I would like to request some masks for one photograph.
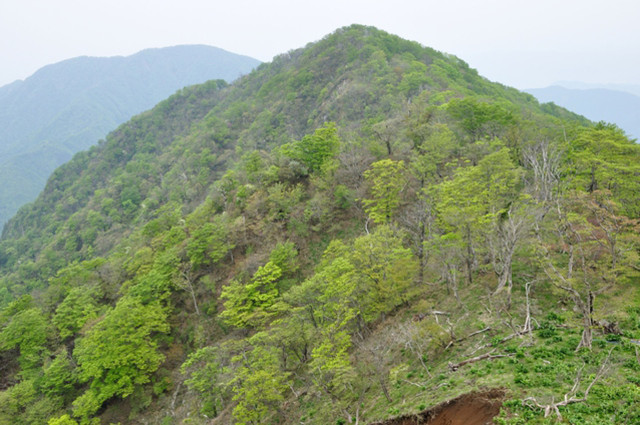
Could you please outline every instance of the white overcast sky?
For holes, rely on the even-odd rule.
[[[149,47],[162,47],[183,44],[207,44],[267,61],[276,55],[317,40],[339,27],[355,23],[371,25],[439,50],[457,55],[489,79],[520,88],[541,87],[560,80],[570,80],[597,83],[640,84],[640,0],[400,0],[388,1],[366,0],[325,0],[315,1],[293,0],[167,0],[0,0],[0,86],[27,77],[42,66],[76,56],[103,56],[128,55]]]

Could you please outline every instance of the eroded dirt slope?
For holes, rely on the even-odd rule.
[[[468,393],[443,403],[433,408],[424,411],[415,415],[408,415],[373,424],[371,425],[485,425],[493,423],[493,418],[498,415],[505,396],[504,390],[500,389],[493,389],[488,391]]]

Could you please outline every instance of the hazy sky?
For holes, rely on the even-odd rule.
[[[276,55],[317,40],[339,27],[355,23],[372,25],[442,51],[457,55],[489,79],[520,88],[539,87],[560,80],[572,80],[596,83],[617,83],[640,84],[640,0],[399,0],[387,1],[365,0],[325,0],[310,2],[302,0],[88,0],[0,0],[0,86],[27,77],[44,65],[80,55],[99,56],[129,55],[145,48],[187,44],[207,44],[267,61]]]

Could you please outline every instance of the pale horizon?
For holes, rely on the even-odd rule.
[[[285,0],[269,2],[237,1],[230,5],[200,0],[168,1],[118,0],[97,3],[68,0],[53,2],[27,0],[0,4],[0,56],[4,60],[0,72],[0,86],[25,79],[44,66],[80,56],[129,56],[142,50],[188,44],[208,45],[267,62],[277,55],[318,40],[339,28],[356,23],[373,26],[443,52],[456,55],[488,79],[521,89],[547,86],[559,81],[574,81],[595,84],[640,84],[640,30],[636,24],[640,14],[640,2],[626,0],[602,1],[598,0],[557,2],[549,0],[535,2],[492,0],[480,3],[468,0],[446,2],[397,0],[393,2],[371,1],[328,1],[310,4]]]

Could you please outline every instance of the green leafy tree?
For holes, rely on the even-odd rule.
[[[302,162],[308,169],[310,173],[321,172],[326,164],[330,160],[337,154],[340,144],[335,123],[326,123],[324,126],[315,130],[314,134],[305,136],[302,140],[285,145],[281,149],[285,156]]]
[[[216,417],[220,411],[224,408],[230,397],[230,389],[231,371],[228,366],[224,365],[222,353],[220,347],[209,346],[200,349],[190,355],[181,367],[181,372],[190,376],[185,382],[190,389],[199,393],[204,401],[200,412],[212,417]]]
[[[573,177],[570,183],[570,187],[591,192],[602,190],[609,191],[624,213],[631,218],[640,218],[640,202],[637,195],[640,190],[640,146],[628,139],[621,130],[614,125],[601,122],[593,128],[582,131],[577,138],[569,143],[567,149],[568,171]]]
[[[404,161],[396,161],[389,159],[385,159],[380,161],[374,162],[369,170],[365,171],[364,176],[371,186],[372,199],[366,199],[362,200],[366,211],[371,219],[377,223],[389,223],[400,205],[401,201],[400,195],[406,184]]]
[[[126,397],[134,391],[135,386],[149,382],[151,373],[155,372],[164,359],[163,355],[158,352],[158,343],[155,336],[159,333],[169,332],[166,309],[156,302],[145,305],[137,299],[127,296],[120,299],[115,308],[106,313],[105,318],[88,331],[85,337],[79,340],[73,353],[79,365],[79,381],[90,383],[89,390],[74,402],[74,415],[85,418],[95,413],[106,400],[114,396]]]
[[[445,181],[435,188],[438,203],[437,207],[440,225],[444,234],[450,235],[447,239],[447,245],[452,248],[451,241],[457,240],[462,251],[466,266],[468,283],[472,281],[472,273],[476,266],[477,258],[476,251],[484,241],[487,231],[494,231],[500,215],[507,212],[511,204],[518,199],[521,188],[522,176],[522,171],[512,163],[509,149],[502,147],[498,144],[499,149],[483,158],[476,166],[459,168],[452,179]]]
[[[77,332],[90,320],[97,318],[99,314],[99,308],[96,301],[99,292],[97,288],[78,287],[70,290],[68,295],[57,308],[52,320],[53,324],[57,327],[61,338],[65,339],[73,335]]]
[[[233,400],[237,403],[233,411],[233,415],[239,425],[267,423],[267,419],[278,409],[284,399],[284,393],[288,388],[287,383],[288,373],[281,370],[277,352],[273,347],[260,345],[256,345],[253,349],[244,352],[236,356],[231,360],[235,363],[234,379],[230,382],[233,387]]]
[[[456,119],[459,120],[461,128],[471,137],[472,141],[478,140],[484,137],[492,138],[501,137],[507,127],[515,124],[515,117],[505,105],[498,103],[490,103],[480,100],[475,97],[469,96],[461,99],[456,98],[451,100],[446,107],[447,111]]]
[[[61,411],[63,406],[63,402],[61,398],[43,396],[38,390],[37,379],[24,379],[0,393],[0,424],[5,425],[26,425],[46,423],[47,419]]]
[[[76,379],[73,363],[69,357],[67,350],[63,347],[54,359],[44,366],[42,375],[38,381],[39,387],[41,392],[48,396],[66,396],[73,390]]]
[[[271,252],[268,260],[280,268],[283,276],[291,276],[297,272],[299,268],[298,259],[298,252],[293,242],[287,241],[289,242],[279,243],[276,246]]]
[[[187,243],[187,254],[192,264],[196,267],[205,266],[211,264],[215,264],[224,258],[234,246],[229,240],[229,226],[223,216],[216,216],[212,222],[205,223],[193,231],[190,238]]]
[[[23,375],[34,373],[41,363],[46,353],[46,345],[49,332],[49,324],[46,317],[39,308],[31,308],[16,313],[9,321],[0,333],[0,350],[10,350],[18,347],[20,352],[18,359]]]
[[[406,300],[408,290],[414,282],[417,273],[418,265],[416,259],[410,249],[404,247],[401,238],[388,226],[378,226],[373,233],[361,237],[355,240],[349,257],[354,269],[353,278],[357,283],[354,301],[358,304],[363,319],[368,322],[373,320],[381,315],[389,312]]]
[[[282,269],[270,261],[257,270],[250,281],[246,284],[234,280],[222,290],[221,298],[225,300],[225,309],[220,316],[228,323],[236,327],[243,328],[249,326],[256,326],[264,323],[271,315],[269,308],[273,305],[279,294],[278,282],[282,274]]]

